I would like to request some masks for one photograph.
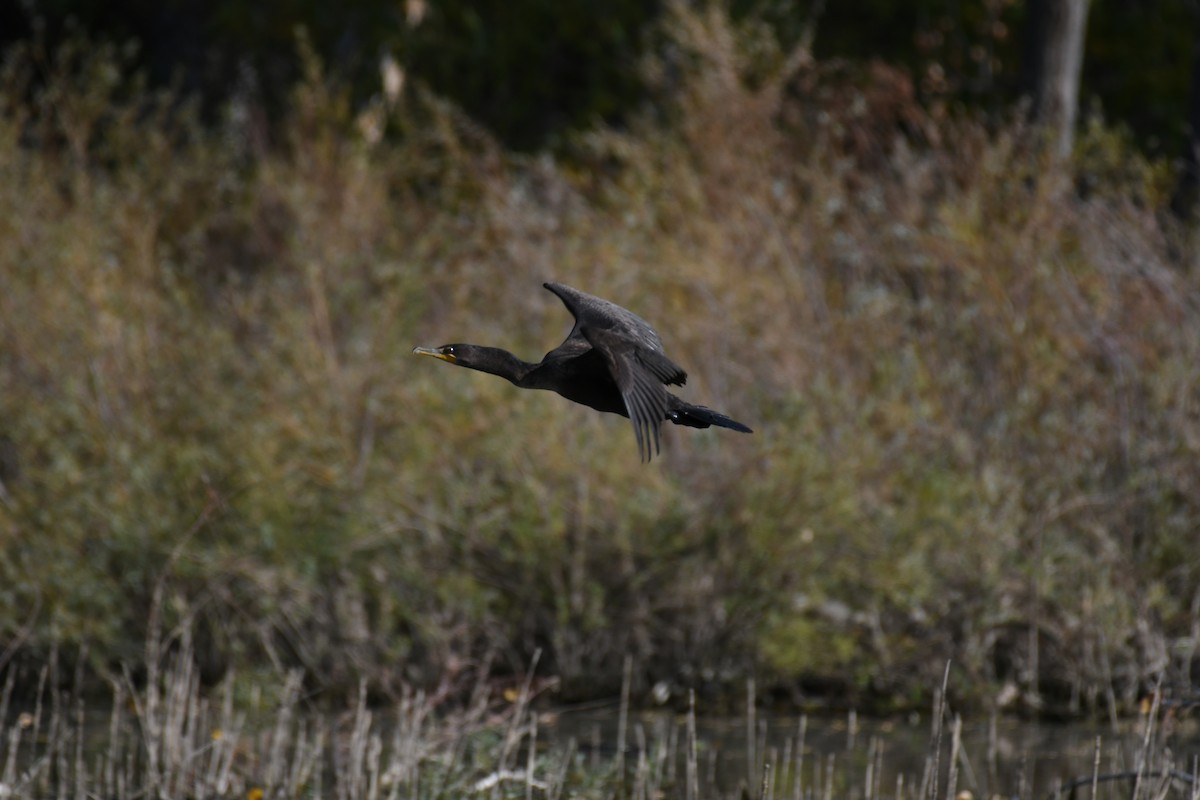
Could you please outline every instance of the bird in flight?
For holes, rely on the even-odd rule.
[[[548,282],[543,286],[560,298],[575,319],[574,327],[561,345],[547,353],[539,363],[529,363],[500,348],[461,343],[432,347],[415,347],[412,352],[444,360],[449,363],[503,377],[521,388],[551,390],[570,400],[600,411],[628,417],[633,423],[640,459],[647,461],[660,450],[660,432],[663,421],[698,428],[717,426],[745,433],[753,432],[748,426],[703,406],[690,404],[667,391],[665,385],[684,385],[687,373],[666,356],[659,336],[646,321],[617,304],[558,283]]]

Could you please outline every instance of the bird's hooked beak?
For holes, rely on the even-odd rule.
[[[422,347],[418,346],[413,348],[413,354],[429,356],[454,364],[458,360],[452,348],[448,346],[437,348]]]

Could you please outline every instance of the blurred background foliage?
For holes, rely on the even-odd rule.
[[[454,102],[507,146],[525,151],[562,144],[576,130],[628,122],[648,98],[641,60],[671,52],[660,25],[672,4],[661,0],[594,3],[583,0],[359,0],[337,4],[300,0],[267,0],[257,3],[197,0],[23,0],[0,11],[0,47],[41,34],[52,45],[80,31],[105,40],[137,43],[136,62],[156,85],[177,85],[204,98],[210,111],[223,108],[233,89],[278,112],[286,104],[288,87],[302,72],[294,41],[300,29],[359,101],[377,91],[380,59],[394,57],[411,80]],[[842,59],[857,65],[877,60],[908,71],[920,99],[997,112],[1012,106],[1028,87],[1021,72],[1027,4],[1018,0],[859,0],[850,4],[816,0],[729,0],[722,6],[766,48],[784,52],[806,42],[818,60]],[[1089,17],[1083,80],[1084,106],[1132,129],[1141,148],[1177,156],[1184,132],[1193,50],[1200,35],[1200,11],[1193,0],[1107,0],[1094,3]]]
[[[783,700],[885,709],[923,705],[950,658],[962,702],[1074,713],[1127,710],[1161,673],[1182,692],[1194,682],[1200,607],[1200,278],[1194,232],[1163,212],[1174,174],[1145,138],[1091,116],[1068,164],[1053,164],[1012,105],[1013,64],[1001,54],[987,86],[971,79],[975,44],[1010,54],[1017,5],[874,3],[856,40],[845,8],[613,5],[602,22],[587,3],[372,5],[171,3],[150,7],[45,3],[23,6],[56,21],[8,40],[0,87],[0,658],[37,668],[54,651],[110,676],[142,659],[149,626],[193,642],[209,680],[303,668],[314,688],[351,693],[363,677],[384,696],[417,684],[452,691],[482,664],[500,675],[524,670],[537,650],[567,699],[615,691],[627,653],[636,661],[636,689],[696,687],[713,704],[751,673]],[[561,341],[570,319],[539,283],[550,277],[604,295],[651,319],[691,378],[685,395],[749,422],[754,436],[669,430],[662,459],[641,466],[626,421],[410,356],[412,345],[477,340],[533,358]],[[406,90],[389,95],[378,62],[394,51]],[[1147,100],[1127,121],[1172,136]],[[1137,13],[1134,4],[1103,3],[1094,16]]]

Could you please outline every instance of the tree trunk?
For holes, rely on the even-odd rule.
[[[1172,210],[1180,219],[1189,220],[1194,219],[1200,199],[1200,13],[1197,13],[1191,78],[1190,97],[1188,107],[1188,123],[1178,182],[1171,204]]]
[[[1079,91],[1087,18],[1090,0],[1029,0],[1026,25],[1023,70],[1023,84],[1032,101],[1031,113],[1034,120],[1051,132],[1054,151],[1060,157],[1068,155],[1071,150],[1079,97]]]

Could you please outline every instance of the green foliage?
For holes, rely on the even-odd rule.
[[[39,653],[83,643],[95,664],[112,671],[141,652],[151,612],[172,631],[194,629],[212,671],[304,668],[317,686],[346,690],[364,676],[382,692],[452,678],[463,663],[520,673],[536,649],[570,694],[605,691],[631,653],[641,680],[721,685],[753,670],[771,682],[831,681],[862,702],[919,703],[952,657],[964,669],[963,693],[982,702],[1003,682],[1077,710],[1103,702],[1111,685],[1124,701],[1179,651],[1195,626],[1197,471],[1200,332],[1195,264],[1178,267],[1177,232],[1160,227],[1161,166],[1132,157],[1128,140],[1096,125],[1067,172],[1045,163],[1028,130],[942,119],[902,92],[903,74],[795,60],[719,12],[673,8],[670,28],[676,61],[647,64],[648,78],[671,104],[621,132],[599,128],[573,143],[570,163],[511,155],[440,99],[419,96],[393,107],[355,103],[308,50],[276,143],[260,141],[236,101],[215,130],[127,75],[119,53],[81,43],[51,56],[21,50],[8,60],[0,103],[0,432],[20,453],[20,473],[0,475],[0,640]],[[539,282],[551,277],[606,295],[653,321],[691,377],[685,395],[751,422],[754,436],[671,429],[662,459],[638,465],[628,424],[486,376],[411,357],[412,345],[474,340],[534,357],[560,341],[568,320]],[[54,65],[39,88],[27,80],[37,64]]]

